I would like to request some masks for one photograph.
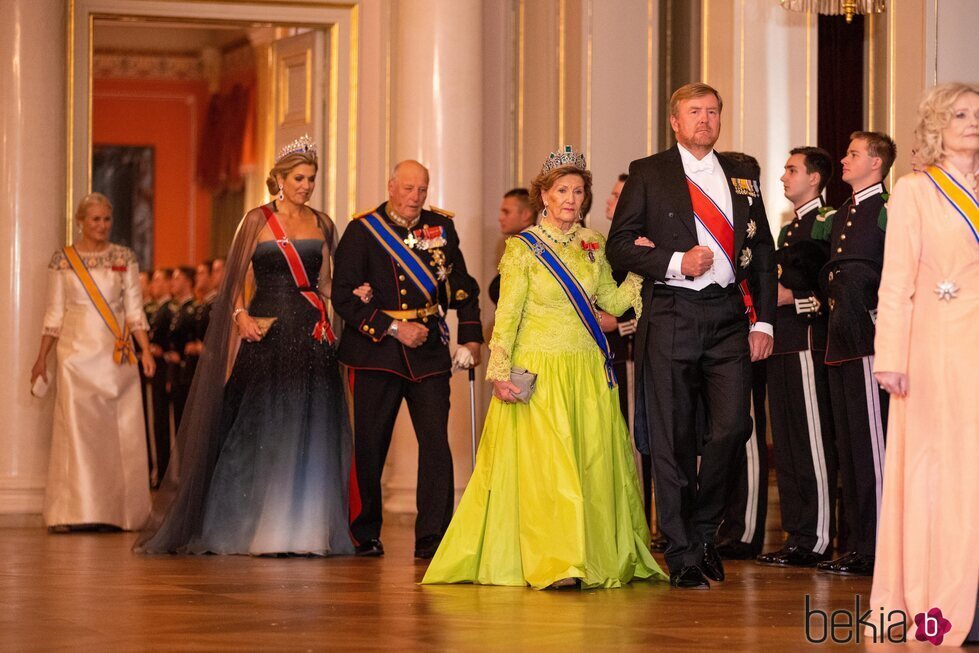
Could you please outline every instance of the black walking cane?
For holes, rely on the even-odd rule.
[[[471,452],[473,469],[475,469],[476,452],[477,448],[476,435],[475,393],[475,366],[468,368],[470,404],[471,432],[471,443],[472,447]]]

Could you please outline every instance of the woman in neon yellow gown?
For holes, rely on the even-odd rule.
[[[500,264],[501,290],[486,377],[495,385],[473,474],[448,530],[424,578],[422,584],[469,583],[543,588],[579,584],[584,587],[618,587],[635,579],[667,579],[649,552],[650,533],[646,524],[629,432],[619,408],[618,387],[608,388],[604,357],[557,281],[520,239],[510,238]],[[641,278],[632,274],[617,288],[604,253],[605,237],[578,224],[591,202],[591,176],[584,166],[584,157],[567,149],[551,155],[533,185],[530,197],[544,217],[531,231],[552,248],[596,304],[616,316],[631,306],[641,313]],[[511,367],[521,367],[538,374],[536,390],[527,404],[514,401],[509,375]]]

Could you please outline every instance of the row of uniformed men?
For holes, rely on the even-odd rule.
[[[146,428],[151,486],[158,487],[165,475],[170,459],[172,444],[181,420],[207,327],[211,307],[223,274],[223,258],[207,260],[195,267],[160,268],[141,274],[144,308],[150,328],[148,336],[158,372],[152,379],[143,378],[143,403]]]

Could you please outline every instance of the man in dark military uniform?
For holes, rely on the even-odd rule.
[[[170,268],[160,268],[155,270],[151,278],[151,290],[156,308],[148,317],[150,347],[155,359],[158,372],[150,381],[152,413],[151,424],[152,440],[149,453],[151,460],[150,470],[151,486],[158,487],[163,478],[169,461],[171,436],[170,427],[170,399],[168,389],[168,380],[167,367],[164,355],[169,348],[169,329],[175,310],[170,289],[170,285],[173,272]]]
[[[352,531],[359,555],[383,555],[380,533],[382,522],[381,476],[401,401],[406,400],[419,445],[415,555],[422,559],[432,558],[450,521],[454,502],[453,466],[448,442],[449,380],[452,364],[443,312],[457,309],[460,352],[467,351],[478,365],[482,339],[477,284],[467,271],[450,213],[423,209],[429,184],[428,170],[416,161],[399,162],[388,184],[389,200],[374,211],[349,223],[336,250],[332,305],[345,321],[338,357],[352,372],[356,473],[360,507],[352,496]],[[362,299],[353,292],[366,282],[372,292]]]
[[[769,460],[767,441],[766,388],[766,360],[751,363],[751,408],[752,432],[745,445],[737,451],[733,459],[735,470],[733,484],[727,496],[723,518],[717,530],[716,543],[717,552],[723,559],[740,560],[754,558],[760,553],[764,543],[768,503]],[[756,179],[760,179],[761,173],[760,165],[756,158],[748,154],[735,151],[727,151],[722,154],[738,163]],[[707,416],[702,414],[698,423],[702,433],[708,433]]]
[[[836,560],[818,563],[817,568],[830,573],[869,576],[873,574],[877,526],[882,490],[887,412],[889,396],[877,384],[873,376],[875,324],[886,227],[886,192],[883,182],[896,156],[896,146],[887,135],[875,132],[853,132],[846,156],[842,160],[842,179],[853,188],[853,195],[831,216],[816,221],[817,236],[829,230],[830,260],[821,273],[829,307],[829,317],[826,362],[829,366],[829,378],[843,496],[842,500],[847,529],[846,553]]]
[[[506,239],[535,224],[536,216],[530,205],[529,191],[525,188],[513,188],[505,194],[501,203],[498,219],[501,233]],[[501,275],[497,274],[490,283],[488,289],[488,295],[494,305],[498,304],[500,289]]]
[[[194,339],[185,346],[185,363],[182,375],[187,378],[188,388],[192,380],[203,349],[203,342],[209,322],[211,308],[218,295],[213,274],[214,260],[209,260],[197,265],[195,273],[194,293],[195,297],[194,328]]]
[[[200,309],[198,315],[198,344],[195,351],[199,357],[203,349],[203,342],[209,323],[211,311],[218,296],[221,283],[223,279],[224,258],[216,258],[207,260],[202,265],[207,272],[208,286],[200,303]]]
[[[620,388],[620,406],[627,423],[630,423],[628,368],[628,363],[633,360],[633,342],[637,324],[635,311],[630,308],[620,316],[614,316],[599,310],[599,320],[603,331],[614,354],[613,363]],[[622,172],[618,177],[606,202],[606,219],[612,220],[622,188],[629,175]],[[648,489],[646,482],[648,475],[647,462],[648,456],[643,455],[643,467],[644,495]],[[617,283],[622,283],[627,273],[614,270],[613,275]],[[649,516],[648,501],[651,497],[647,495],[647,520]]]
[[[187,357],[187,345],[193,343],[197,337],[197,305],[193,293],[195,277],[195,269],[190,267],[180,267],[174,271],[171,283],[171,289],[175,298],[176,309],[171,320],[168,339],[168,347],[164,356],[167,362],[167,367],[175,433],[179,428],[183,412],[189,393],[190,384],[192,380],[193,370],[188,368]]]
[[[144,370],[139,366],[140,383],[143,403],[144,426],[146,434],[147,453],[151,484],[153,471],[155,465],[153,448],[152,403],[152,378],[145,376]],[[148,324],[159,306],[153,294],[151,279],[153,270],[141,270],[139,274],[140,284],[143,303],[143,311]],[[138,356],[141,351],[140,344],[133,342]]]
[[[829,259],[829,242],[812,238],[813,227],[832,209],[823,206],[821,194],[832,175],[832,157],[824,150],[815,146],[792,149],[781,178],[787,199],[794,203],[794,217],[780,232],[776,257],[779,281],[773,355],[767,360],[768,390],[782,528],[788,534],[782,547],[758,557],[758,563],[775,566],[811,567],[828,558],[834,532],[837,478],[837,464],[827,371],[824,363],[826,344],[827,302],[818,285],[819,271]]]
[[[613,354],[613,367],[619,383],[620,408],[631,432],[634,401],[633,385],[630,381],[630,364],[634,365],[634,336],[637,326],[636,312],[630,308],[618,318],[600,310],[598,311],[599,321]],[[666,540],[660,531],[658,520],[653,519],[652,471],[650,455],[639,453],[642,489],[647,522],[653,532],[651,550],[662,552],[666,547]],[[629,175],[620,172],[606,201],[606,219],[612,221],[622,189]],[[613,270],[613,277],[617,283],[622,283],[628,273]]]

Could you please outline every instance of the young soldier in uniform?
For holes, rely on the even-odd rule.
[[[810,567],[826,559],[832,543],[836,494],[836,457],[827,372],[824,364],[827,316],[826,300],[818,286],[818,274],[829,258],[828,242],[812,238],[813,226],[832,209],[823,206],[821,194],[832,174],[831,157],[825,150],[813,146],[792,149],[781,178],[786,196],[794,205],[794,218],[780,230],[776,258],[779,281],[773,355],[767,360],[768,390],[782,527],[788,536],[781,548],[758,557],[758,562],[764,565]]]
[[[432,558],[450,521],[454,502],[453,466],[448,442],[449,378],[452,365],[444,316],[446,309],[456,309],[459,317],[457,359],[467,351],[472,358],[470,365],[478,364],[482,339],[477,284],[467,271],[450,213],[423,209],[429,187],[429,171],[416,161],[403,161],[396,166],[388,185],[389,199],[375,210],[350,222],[336,250],[332,305],[345,321],[338,357],[352,372],[356,476],[360,507],[353,498],[351,531],[357,543],[357,555],[376,556],[384,553],[380,537],[382,518],[381,476],[401,401],[406,400],[419,445],[415,556],[424,559]],[[353,294],[365,281],[372,290],[365,297]]]
[[[151,474],[150,479],[152,485],[152,474],[155,463],[153,448],[153,432],[151,407],[152,397],[152,378],[146,376],[141,366],[139,370],[141,391],[143,402],[144,425],[146,433],[146,437],[148,461],[148,468]],[[141,293],[143,301],[143,311],[149,325],[152,315],[158,310],[158,305],[153,295],[151,282],[152,270],[140,270],[139,275]],[[133,342],[138,356],[141,350],[138,344]]]
[[[829,378],[843,496],[842,500],[847,529],[846,554],[835,560],[818,563],[818,570],[837,574],[871,576],[874,568],[876,533],[882,490],[888,394],[878,387],[873,375],[875,323],[886,227],[886,191],[883,181],[896,157],[896,145],[887,135],[876,132],[853,132],[846,156],[842,160],[842,179],[852,187],[853,195],[830,217],[817,219],[815,237],[829,232],[830,260],[821,273],[829,307],[829,317],[826,362],[829,366]]]
[[[179,267],[174,271],[171,283],[171,287],[177,307],[170,324],[168,339],[168,348],[164,356],[168,364],[168,374],[174,422],[174,434],[178,431],[189,392],[193,369],[188,369],[187,356],[187,345],[193,343],[197,336],[197,308],[193,292],[196,270],[191,267]]]
[[[170,402],[167,367],[164,356],[169,347],[169,330],[176,308],[173,302],[170,287],[173,271],[168,268],[158,268],[152,274],[150,286],[156,308],[152,314],[148,315],[150,347],[155,359],[158,372],[150,381],[151,385],[152,418],[151,422],[152,444],[149,452],[152,459],[150,476],[152,488],[158,487],[164,476],[169,462],[171,437],[170,422]]]

